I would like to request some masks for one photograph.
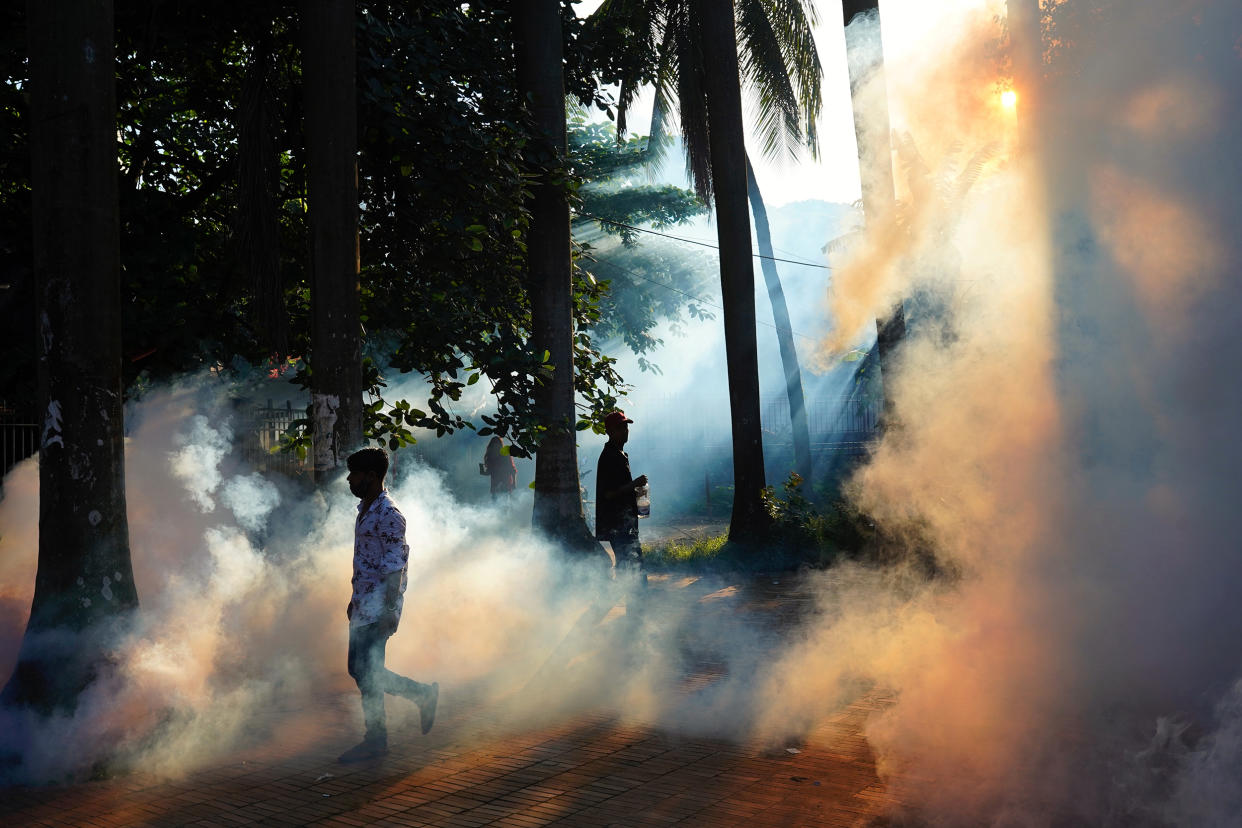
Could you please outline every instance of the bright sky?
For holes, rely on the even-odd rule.
[[[815,0],[819,21],[815,35],[824,76],[823,114],[819,125],[820,157],[816,162],[805,152],[800,160],[770,161],[756,151],[751,155],[765,201],[769,207],[810,199],[849,203],[859,198],[860,191],[840,0]],[[939,39],[933,32],[965,10],[986,4],[989,0],[942,0],[933,4],[923,0],[881,0],[882,27],[886,61],[895,64],[915,50],[933,48]],[[635,101],[629,122],[641,135],[650,121],[651,95],[649,89]],[[579,16],[586,16],[596,9],[603,0],[583,0],[575,7]],[[747,145],[756,149],[761,143],[748,135]]]

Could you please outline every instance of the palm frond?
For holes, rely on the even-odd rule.
[[[939,174],[936,187],[938,195],[942,203],[950,203],[955,197],[957,179],[961,172],[958,167],[963,155],[965,147],[961,139],[952,141],[944,153],[939,166]]]
[[[713,204],[713,198],[704,74],[707,70],[703,61],[697,20],[691,14],[687,4],[677,3],[676,14],[670,14],[668,25],[673,28],[673,44],[676,57],[676,83],[685,156],[696,193],[706,204]]]
[[[993,141],[987,144],[974,154],[957,180],[957,197],[961,199],[981,176],[985,166],[999,154],[999,144]]]
[[[650,176],[658,175],[663,168],[665,153],[669,140],[667,124],[672,104],[669,94],[663,89],[661,84],[656,84],[647,145],[644,156]]]
[[[656,68],[653,59],[660,31],[661,0],[606,0],[585,20],[582,37],[585,48],[595,53],[601,81],[618,84],[617,118],[618,138],[624,138],[628,112],[638,88],[655,80]]]
[[[813,0],[738,0],[739,17],[743,6],[753,4],[761,6],[780,46],[782,60],[787,74],[793,85],[799,103],[803,142],[813,157],[818,157],[818,141],[816,125],[822,110],[822,80],[823,72],[813,34],[813,27],[817,24],[818,18]]]
[[[617,118],[619,134],[626,130],[626,115],[638,88],[648,84],[655,84],[656,102],[648,145],[650,158],[658,164],[666,120],[676,100],[688,169],[700,197],[711,204],[710,156],[703,79],[711,68],[703,65],[697,22],[690,0],[605,0],[588,19],[588,30],[593,30],[602,67],[600,79],[620,85]],[[821,112],[822,69],[811,31],[817,17],[812,0],[735,0],[741,78],[750,94],[764,153],[769,156],[785,153],[795,157],[803,145],[818,157],[816,122]],[[611,51],[598,44],[612,45]]]
[[[669,117],[673,110],[675,98],[673,78],[675,74],[676,64],[675,40],[672,28],[665,23],[662,27],[660,47],[658,52],[656,76],[653,83],[654,95],[646,156],[649,169],[652,175],[658,174],[662,169],[669,137],[668,130]]]
[[[781,44],[760,0],[742,0],[737,5],[737,36],[741,77],[754,99],[755,128],[761,138],[764,155],[774,157],[785,153],[794,158],[803,135],[797,94],[785,65]]]
[[[892,138],[893,146],[900,160],[906,183],[916,203],[925,203],[925,195],[935,187],[928,168],[909,131],[893,131]]]
[[[865,233],[863,229],[859,228],[847,232],[831,240],[822,247],[820,251],[830,256],[837,255],[848,251],[865,237]]]
[[[623,141],[628,128],[627,123],[627,112],[632,102],[635,90],[633,81],[629,78],[624,78],[620,84],[617,103],[616,126],[618,143]]]

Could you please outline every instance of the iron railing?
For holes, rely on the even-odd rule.
[[[311,473],[310,460],[306,457],[300,457],[297,452],[281,450],[282,438],[294,420],[304,416],[292,408],[292,402],[287,400],[284,407],[275,406],[270,399],[265,406],[257,406],[252,410],[250,427],[246,431],[242,449],[244,458],[249,465],[258,471],[296,477]]]
[[[0,475],[7,474],[15,465],[37,453],[39,428],[35,423],[0,422]]]
[[[20,409],[0,398],[0,476],[6,474],[17,464],[38,452],[39,426],[35,423],[25,421],[32,419],[29,411]]]
[[[687,397],[658,398],[648,401],[648,410],[639,409],[631,412],[636,417],[652,414],[666,418],[656,422],[644,418],[643,440],[650,441],[692,442],[700,445],[710,445],[719,442],[728,443],[730,431],[730,409],[728,398]],[[857,395],[848,397],[817,397],[806,400],[808,427],[812,444],[823,444],[866,441],[872,437],[877,427],[880,411],[880,403]],[[787,398],[773,396],[761,400],[760,413],[765,442],[772,438],[778,443],[790,439],[791,423]]]
[[[310,461],[300,457],[296,452],[279,450],[283,436],[293,421],[301,415],[293,410],[291,401],[283,407],[276,406],[269,400],[265,406],[257,406],[250,410],[250,420],[243,432],[241,449],[245,462],[256,470],[266,473],[277,473],[295,477],[310,473]],[[39,427],[36,423],[20,422],[18,413],[0,400],[0,477],[8,473],[14,466],[38,452]]]

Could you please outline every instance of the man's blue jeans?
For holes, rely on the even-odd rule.
[[[385,652],[388,635],[382,633],[378,623],[350,628],[348,655],[348,672],[355,680],[362,696],[362,703],[367,739],[386,739],[386,722],[384,694],[399,695],[417,703],[426,698],[430,687],[388,670],[385,665]]]

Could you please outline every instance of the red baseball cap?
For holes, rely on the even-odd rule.
[[[624,423],[631,423],[635,421],[626,417],[625,411],[617,410],[605,415],[604,422],[606,430],[610,430]]]

